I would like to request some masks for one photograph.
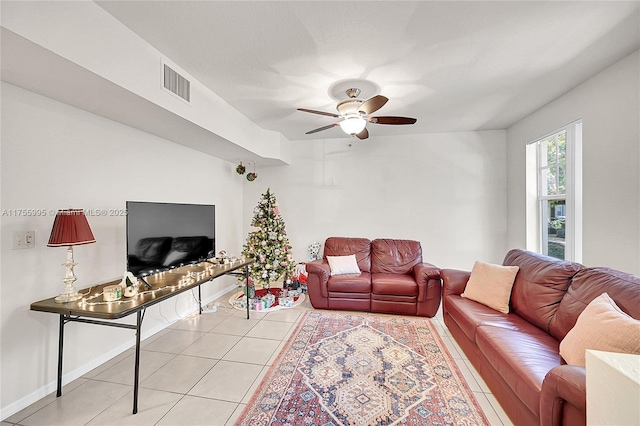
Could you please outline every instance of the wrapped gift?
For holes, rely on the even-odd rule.
[[[279,305],[285,307],[293,307],[294,305],[294,298],[289,296],[287,297],[280,297],[279,300]]]
[[[262,297],[262,300],[265,304],[265,306],[263,307],[267,308],[272,307],[275,302],[275,297],[273,294],[269,293],[266,294],[266,295]]]
[[[244,286],[243,291],[246,297],[248,295],[249,298],[251,298],[255,297],[255,285],[254,287],[251,283],[247,289],[247,287],[246,285]],[[248,292],[247,290],[248,288]]]
[[[243,299],[237,299],[233,301],[233,306],[238,308],[245,309],[247,305],[245,298],[241,298]]]

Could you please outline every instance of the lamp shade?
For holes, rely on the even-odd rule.
[[[348,134],[353,135],[360,133],[366,126],[367,121],[363,118],[359,116],[351,116],[344,119],[343,121],[339,122],[340,127],[344,132]]]
[[[69,246],[95,243],[95,239],[92,232],[86,217],[82,209],[70,209],[66,210],[59,210],[56,215],[49,241],[47,245],[50,247]]]

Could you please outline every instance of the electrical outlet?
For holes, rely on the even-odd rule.
[[[35,247],[35,231],[19,231],[21,232],[13,231],[12,249],[30,249]]]

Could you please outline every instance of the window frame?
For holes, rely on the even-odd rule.
[[[577,120],[528,142],[526,149],[527,162],[527,186],[532,186],[535,181],[535,192],[532,187],[527,189],[527,236],[527,249],[545,254],[548,243],[548,232],[546,228],[548,221],[548,208],[544,208],[546,203],[553,200],[565,200],[565,259],[577,262],[582,262],[582,120]],[[550,169],[546,163],[547,153],[546,147],[542,149],[542,142],[563,132],[566,134],[565,155],[564,163],[565,169],[565,174],[564,178],[565,190],[564,194],[543,195],[546,191],[547,179],[543,179],[542,171]],[[556,162],[555,167],[558,173],[561,164]],[[559,178],[556,173],[556,178],[559,183]]]

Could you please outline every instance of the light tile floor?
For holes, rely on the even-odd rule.
[[[132,392],[134,352],[131,348],[64,387],[62,397],[58,398],[51,394],[1,422],[0,426],[19,425],[27,426],[46,425],[106,425],[110,426],[141,425],[209,425],[233,425],[305,311],[313,308],[307,300],[299,307],[267,313],[251,312],[251,319],[246,320],[246,311],[236,310],[228,305],[229,294],[217,299],[220,304],[215,313],[191,316],[174,324],[144,341],[142,345],[139,402],[139,412],[132,416]],[[511,425],[510,421],[479,375],[450,335],[439,312],[432,321],[492,425]]]

